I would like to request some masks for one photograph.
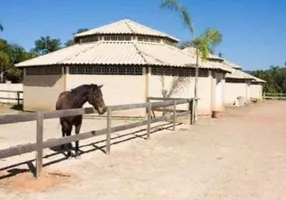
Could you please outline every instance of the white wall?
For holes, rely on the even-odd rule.
[[[261,99],[262,97],[262,85],[260,84],[251,84],[250,87],[250,97],[252,98],[256,98]]]
[[[224,101],[225,105],[232,105],[238,96],[243,96],[241,97],[247,98],[248,92],[248,87],[246,83],[240,83],[230,82],[226,82],[225,84],[225,88]]]
[[[200,99],[198,105],[198,114],[201,115],[209,115],[211,112],[211,103],[212,99],[211,90],[211,76],[207,77],[199,77],[198,80],[198,96]],[[150,78],[149,83],[149,96],[154,97],[163,97],[161,92],[163,88],[169,91],[171,87],[172,83],[176,78],[177,77],[169,76],[164,76],[164,77],[157,75],[150,75],[149,78]],[[194,96],[194,88],[195,78],[193,77],[188,77],[190,78],[185,78],[183,83],[181,87],[180,88],[179,92],[171,96],[171,98],[193,98]],[[177,106],[177,109],[188,109],[188,104],[184,104],[182,105]],[[164,84],[162,84],[162,78],[163,80]]]
[[[24,78],[24,102],[23,106],[24,110],[30,111],[45,110],[55,110],[56,104],[59,95],[63,90],[64,92],[65,80],[65,75],[25,75]]]
[[[17,100],[13,100],[1,99],[4,98],[17,98],[17,93],[15,92],[16,93],[10,92],[12,93],[6,92],[1,92],[1,90],[18,91],[23,91],[23,84],[19,83],[20,84],[8,83],[0,83],[0,102],[7,103],[17,103]],[[21,92],[20,94],[20,98],[23,98],[23,94]]]
[[[224,99],[225,93],[224,88],[225,90],[225,81],[223,73],[216,72],[212,78],[213,84],[212,84],[214,96],[212,106],[213,104],[213,106],[212,110],[219,111],[223,111],[224,109],[224,104],[225,100]]]
[[[81,75],[67,74],[66,81],[66,90],[69,90],[83,84],[89,84],[93,83],[94,84],[103,85],[102,89],[103,97],[106,105],[116,105],[127,104],[142,103],[146,101],[145,86],[145,76],[125,75]],[[116,112],[112,112],[113,115],[136,116],[140,115],[141,116],[145,116],[145,109],[135,109],[131,110],[121,111]],[[87,103],[82,107],[91,107],[91,105]]]

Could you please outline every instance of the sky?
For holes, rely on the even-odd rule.
[[[123,19],[127,18],[176,37],[182,40],[187,40],[191,39],[192,35],[184,26],[179,16],[173,11],[159,8],[160,0],[75,0],[27,0],[23,1],[17,0],[1,0],[0,22],[4,27],[4,31],[0,33],[0,37],[5,39],[12,43],[19,44],[29,51],[34,45],[34,41],[42,36],[50,36],[54,38],[60,38],[63,43],[72,38],[72,34],[79,28],[94,28]],[[218,29],[223,35],[222,43],[216,48],[216,52],[221,52],[226,59],[243,67],[244,70],[268,69],[270,65],[275,65],[284,66],[286,59],[286,0],[179,0],[188,10],[194,25],[195,32],[195,36],[199,36],[207,27],[212,27]]]

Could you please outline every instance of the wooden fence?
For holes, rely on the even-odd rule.
[[[263,93],[263,99],[274,100],[286,100],[286,94],[284,93]]]
[[[17,100],[17,105],[20,105],[20,101],[23,101],[23,98],[20,98],[20,94],[23,94],[23,91],[7,90],[0,90],[0,93],[10,93],[15,94],[15,97],[4,97],[0,95],[0,102],[1,100],[1,99],[6,100]]]
[[[156,116],[154,111],[157,111],[162,112],[162,113],[164,117],[166,113],[171,112],[172,112],[171,108],[169,108],[166,106],[162,108],[160,107],[153,107],[151,111],[151,112],[153,116],[151,117],[155,118]],[[183,100],[186,98],[174,98],[158,97],[147,97],[147,102],[156,101],[161,101],[178,100]],[[193,101],[198,101],[199,99],[200,98],[194,99],[196,98],[192,98]],[[181,110],[177,109],[178,112],[182,112],[184,110]],[[190,106],[189,109],[190,110],[191,110]],[[191,105],[190,103],[189,106]],[[193,121],[192,122],[193,124]]]
[[[41,111],[33,113],[17,114],[4,115],[0,116],[0,125],[3,124],[23,122],[32,121],[36,120],[37,124],[36,131],[37,129],[36,139],[36,143],[31,143],[15,146],[5,149],[0,150],[0,159],[6,158],[31,152],[36,151],[36,169],[35,176],[39,178],[41,171],[42,167],[43,155],[43,149],[49,148],[76,141],[87,139],[89,138],[106,134],[106,151],[108,155],[110,152],[110,145],[111,133],[122,131],[128,129],[135,128],[140,126],[147,125],[147,139],[151,138],[150,137],[150,132],[151,124],[157,122],[168,120],[170,117],[173,121],[173,130],[175,130],[175,125],[176,117],[185,115],[190,114],[190,122],[192,125],[194,121],[193,116],[193,99],[181,99],[177,100],[175,99],[161,102],[157,102],[151,103],[151,102],[135,104],[120,105],[112,106],[108,106],[107,113],[107,127],[104,129],[92,131],[87,132],[64,137],[60,138],[54,138],[43,141],[43,131],[44,133],[43,123],[44,119],[48,119],[88,114],[97,113],[92,107],[87,108],[73,109],[60,110],[50,111]],[[148,111],[147,120],[142,121],[113,127],[111,125],[111,121],[112,111],[127,110],[132,109],[136,109],[138,108],[147,108]],[[152,108],[159,107],[166,107],[169,106],[173,106],[172,115],[168,117],[164,116],[151,119],[151,112]],[[190,109],[183,112],[177,113],[176,109],[176,105],[185,104],[188,103]]]

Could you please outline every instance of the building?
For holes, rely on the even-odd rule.
[[[69,90],[82,84],[94,83],[104,85],[102,89],[105,102],[108,105],[139,103],[145,102],[148,96],[159,97],[165,96],[188,98],[193,97],[193,88],[195,72],[195,58],[191,55],[173,46],[173,44],[178,42],[178,39],[169,35],[153,29],[128,19],[125,19],[77,34],[74,37],[75,44],[69,47],[19,63],[16,66],[24,69],[23,93],[24,99],[24,110],[54,110],[56,101],[61,91]],[[204,114],[210,114],[215,104],[221,107],[222,96],[221,81],[225,74],[230,71],[223,67],[217,65],[201,63],[199,73],[199,96],[201,99],[199,103],[199,113]],[[120,114],[136,116],[140,115],[145,115],[145,109],[140,109],[121,112]],[[87,104],[83,106],[91,106]]]
[[[211,66],[218,69],[221,69],[220,73],[219,71],[210,70],[209,76],[204,78],[200,76],[199,75],[198,86],[198,97],[200,98],[199,103],[199,108],[198,113],[201,115],[209,115],[211,114],[213,110],[218,111],[223,111],[224,109],[224,98],[225,78],[226,74],[231,72],[232,68],[229,67],[220,63],[219,61],[219,57],[214,56],[212,59],[202,60],[200,56],[199,59],[199,66],[203,65],[204,66]],[[181,50],[191,56],[195,61],[196,54],[195,52],[196,52],[195,48],[191,47],[188,47]],[[224,70],[223,74],[222,70]],[[208,103],[211,102],[210,104]]]
[[[208,60],[212,62],[216,62],[228,68],[231,72],[226,74],[225,78],[224,95],[224,105],[228,106],[229,105],[233,105],[237,98],[238,97],[243,97],[246,101],[246,103],[248,103],[253,99],[262,99],[262,91],[263,85],[265,82],[264,80],[260,79],[242,71],[242,67],[235,64],[223,58],[221,58],[215,55],[210,55],[208,59]]]

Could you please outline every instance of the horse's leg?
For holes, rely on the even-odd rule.
[[[66,132],[65,134],[65,129],[63,125],[62,126],[61,128],[62,132],[62,137],[66,137],[65,136]],[[63,144],[62,143],[61,148],[64,149],[65,145]]]
[[[67,126],[63,119],[61,117],[60,119],[60,124],[62,133],[62,137],[65,137],[66,133],[65,130],[66,132],[65,128],[66,129],[65,127]],[[64,149],[65,145],[63,144],[62,143],[61,148]]]
[[[65,143],[65,148],[67,151],[67,156],[68,158],[71,157],[71,153],[72,145],[71,143],[67,143],[66,145]],[[72,127],[73,126],[69,125],[65,127],[65,132],[66,136],[70,136],[72,131]]]
[[[79,155],[79,141],[75,141],[75,157],[78,157]],[[77,124],[75,128],[75,133],[78,134],[80,133],[81,126],[81,122],[80,124]]]

